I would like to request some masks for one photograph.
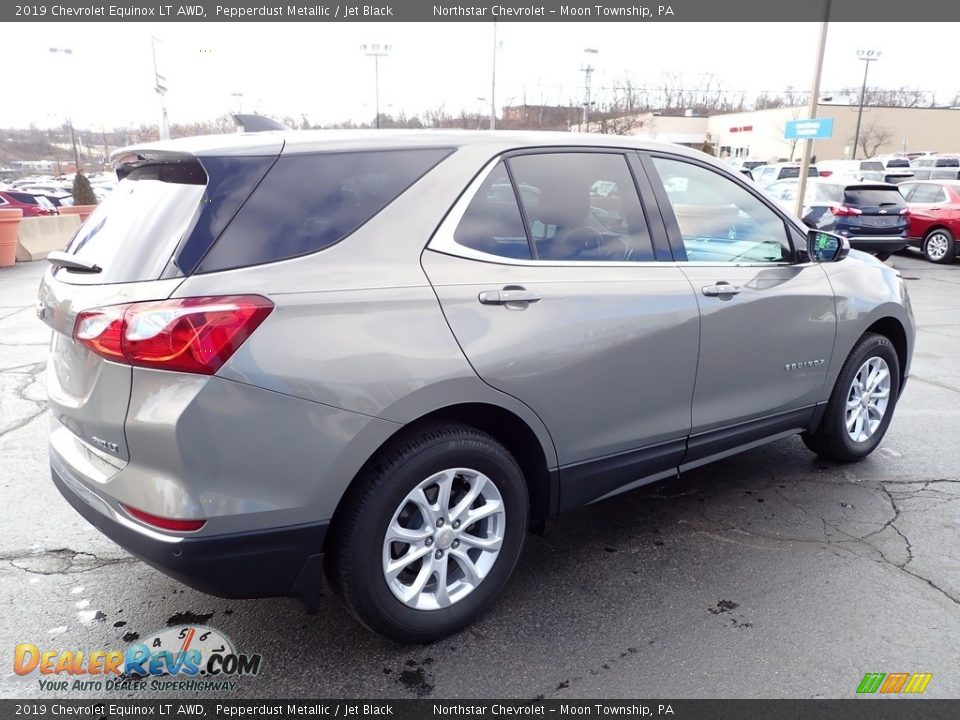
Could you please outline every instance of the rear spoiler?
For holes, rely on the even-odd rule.
[[[251,133],[273,131],[289,131],[291,128],[268,117],[254,114],[238,114],[233,114],[233,118],[240,132]]]

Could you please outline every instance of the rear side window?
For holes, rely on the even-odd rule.
[[[932,184],[921,184],[916,186],[916,189],[910,197],[910,202],[921,203],[931,203],[940,201],[942,195],[940,186]]]
[[[530,236],[539,260],[589,262],[641,262],[655,259],[642,206],[625,157],[621,154],[564,152],[523,155],[508,160],[523,206]]]
[[[455,242],[465,247],[491,255],[516,259],[531,259],[531,253],[514,190],[504,164],[500,162],[490,174],[471,201],[454,234]],[[533,193],[534,189],[522,187],[521,192]]]
[[[900,207],[905,206],[905,201],[899,190],[892,188],[888,189],[868,188],[847,188],[844,192],[844,204],[853,206],[866,207],[879,207],[883,206]]]
[[[393,201],[417,180],[453,151],[449,148],[378,151],[283,156],[279,159],[200,264],[199,272],[209,272],[272,262],[312,253],[328,247],[347,237]]]

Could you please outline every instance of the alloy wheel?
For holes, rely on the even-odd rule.
[[[451,468],[436,473],[423,481],[404,498],[394,513],[384,536],[382,551],[382,564],[384,577],[392,594],[405,605],[420,610],[433,610],[448,607],[460,601],[476,589],[494,566],[503,543],[506,525],[504,502],[495,484],[481,472],[465,468]]]
[[[925,248],[927,256],[934,261],[941,261],[946,255],[949,248],[949,240],[945,234],[941,232],[933,232],[927,239]]]
[[[847,393],[845,418],[846,422],[846,430],[851,440],[858,443],[866,442],[874,435],[881,424],[890,401],[891,381],[889,366],[883,358],[875,356],[866,360],[860,367],[853,379]]]

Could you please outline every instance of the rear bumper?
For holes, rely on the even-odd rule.
[[[855,249],[870,253],[883,252],[895,252],[906,248],[909,244],[909,240],[903,236],[854,236],[848,237],[851,247]]]
[[[208,537],[169,536],[138,530],[132,521],[126,523],[97,509],[76,491],[53,466],[51,473],[55,486],[74,509],[106,536],[138,558],[164,573],[193,588],[218,597],[239,599],[286,596],[295,596],[301,599],[309,610],[314,609],[320,590],[322,571],[322,550],[329,523],[321,523]]]

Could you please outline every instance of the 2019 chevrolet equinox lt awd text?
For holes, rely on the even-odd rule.
[[[518,562],[526,534],[555,515],[787,435],[801,434],[809,449],[840,462],[870,455],[885,434],[907,376],[916,332],[907,293],[897,271],[851,249],[843,238],[806,228],[739,174],[699,152],[620,137],[434,131],[383,133],[264,132],[178,140],[124,149],[113,156],[120,182],[62,253],[55,253],[40,288],[38,314],[53,331],[48,387],[51,410],[50,453],[53,481],[69,502],[107,536],[160,570],[206,593],[235,598],[295,595],[315,610],[323,574],[356,618],[379,633],[404,641],[429,641],[462,628],[491,604]]]

